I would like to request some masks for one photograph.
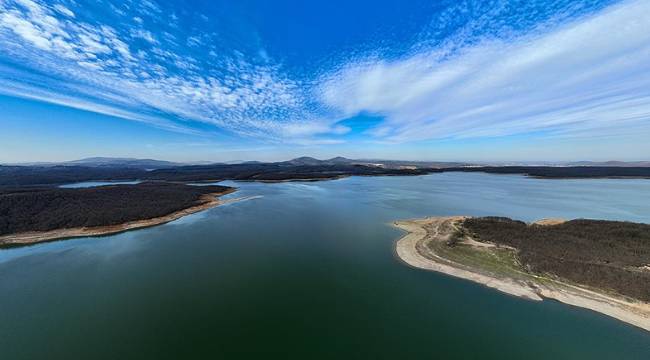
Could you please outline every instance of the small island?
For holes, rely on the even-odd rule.
[[[0,190],[0,247],[24,245],[66,238],[112,234],[129,230],[163,224],[202,210],[239,199],[222,200],[218,197],[233,192],[235,188],[215,185],[199,186],[162,182],[145,182],[140,184],[102,186],[77,189],[55,188],[25,188]]]
[[[396,222],[392,224],[408,233],[396,242],[396,255],[407,264],[417,268],[435,271],[476,282],[509,294],[533,300],[554,299],[564,303],[597,311],[641,328],[650,331],[650,225],[618,221],[544,219],[531,224],[502,217],[482,217],[478,218],[455,216],[451,217],[436,217]]]

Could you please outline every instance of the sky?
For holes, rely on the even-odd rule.
[[[138,157],[182,161],[282,160],[299,156],[464,161],[648,160],[650,146],[650,0],[617,1],[543,0],[430,1],[376,0],[273,0],[189,1],[169,0],[0,0],[0,162],[60,161],[95,156]]]

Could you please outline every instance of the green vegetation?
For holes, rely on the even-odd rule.
[[[461,243],[463,230],[460,230],[452,235],[449,242],[429,241],[426,245],[431,252],[436,254],[442,258],[467,267],[473,270],[480,269],[480,271],[494,276],[507,276],[516,279],[531,279],[532,275],[527,273],[523,270],[516,257],[515,251],[511,249],[494,247],[478,247]]]
[[[650,301],[650,272],[647,267],[650,263],[650,225],[626,222],[591,220],[575,220],[555,225],[529,225],[523,222],[499,217],[487,217],[483,218],[470,218],[463,221],[461,225],[477,241],[510,246],[517,249],[516,257],[526,270],[533,274],[556,277],[575,283],[616,293],[645,301]]]

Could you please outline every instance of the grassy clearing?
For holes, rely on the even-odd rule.
[[[530,280],[535,279],[533,275],[526,273],[517,260],[515,252],[511,249],[497,248],[480,248],[469,245],[462,244],[462,243],[451,246],[445,242],[437,241],[431,241],[426,244],[430,251],[443,258],[453,262],[467,267],[475,271],[478,270],[481,272],[500,277],[506,276],[511,278],[523,280]]]

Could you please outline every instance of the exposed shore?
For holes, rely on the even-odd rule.
[[[225,192],[213,193],[202,195],[198,204],[163,216],[147,219],[131,221],[114,225],[90,227],[84,227],[60,229],[48,231],[18,233],[0,236],[0,247],[28,245],[38,243],[68,238],[109,235],[126,231],[154,226],[170,222],[191,214],[217,206],[248,199],[249,198],[236,198],[224,200],[220,199],[221,196],[234,192],[235,188]]]
[[[433,250],[439,245],[442,250],[458,223],[466,217],[457,216],[455,217],[434,217],[422,219],[394,222],[393,225],[407,232],[404,236],[397,241],[395,247],[397,256],[407,264],[417,268],[439,272],[456,277],[476,282],[508,294],[536,301],[547,299],[554,299],[570,305],[586,308],[615,318],[650,332],[650,304],[643,302],[599,292],[545,277],[537,276],[516,268],[505,266],[502,269],[498,267],[483,268],[457,259],[451,259],[449,255]],[[475,251],[478,255],[487,249],[503,252],[515,252],[512,248],[468,240],[463,243],[465,250]],[[537,222],[538,224],[555,223],[562,220],[554,219]],[[432,241],[435,246],[430,247]]]

